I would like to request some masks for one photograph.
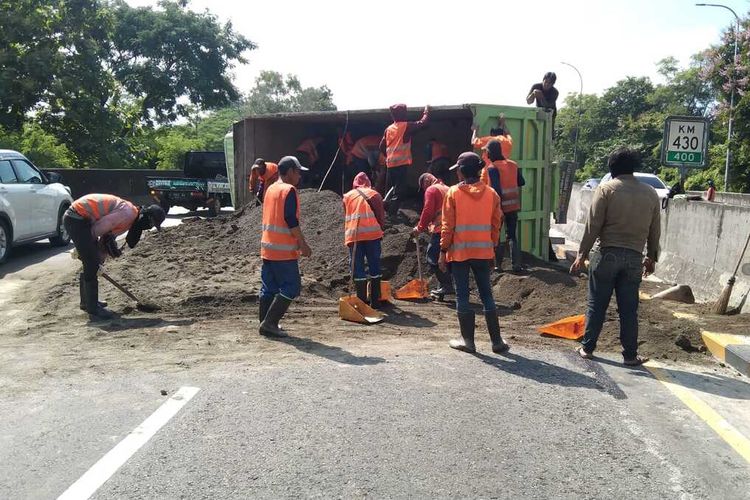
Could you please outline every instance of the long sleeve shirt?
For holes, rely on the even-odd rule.
[[[138,216],[138,209],[131,204],[127,203],[119,203],[111,212],[97,220],[92,226],[92,234],[96,239],[108,233],[112,233],[115,237],[126,232],[132,225]]]
[[[442,210],[442,194],[436,187],[430,186],[425,190],[424,199],[424,203],[420,218],[416,229],[421,232],[425,232],[429,230],[429,225],[434,221],[438,211]]]
[[[297,196],[296,191],[292,189],[289,192],[285,200],[284,209],[284,218],[287,225],[290,229],[292,229],[299,226],[299,221],[296,214],[297,204]]]
[[[407,122],[407,126],[403,138],[404,143],[410,142],[413,135],[417,132],[427,127],[429,120],[429,113],[426,109],[419,121]],[[387,146],[385,133],[380,142],[379,149],[382,154],[386,156],[386,150]]]
[[[441,251],[445,252],[452,246],[456,220],[456,210],[455,199],[447,195],[443,203],[442,214],[442,222],[440,246]],[[501,210],[501,204],[499,195],[493,190],[492,193],[494,200],[491,218],[491,238],[494,246],[497,246],[500,236],[500,231],[503,221],[503,214]],[[477,179],[470,184],[463,182],[456,187],[458,189],[475,191],[490,188]]]
[[[660,219],[661,204],[655,189],[638,181],[634,175],[621,175],[616,178],[599,185],[594,194],[579,249],[579,256],[587,257],[598,238],[601,247],[617,247],[642,252],[646,245],[646,255],[654,261],[658,260],[660,249],[659,239],[661,230]]]

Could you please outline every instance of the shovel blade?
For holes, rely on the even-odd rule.
[[[429,285],[427,280],[413,279],[394,292],[393,296],[397,299],[405,300],[412,299],[424,299],[429,297],[428,289]]]
[[[585,315],[576,315],[560,319],[560,320],[542,326],[537,329],[543,335],[575,340],[579,340],[584,337],[585,321]]]
[[[365,324],[374,324],[382,321],[384,318],[383,314],[373,309],[355,296],[348,296],[339,298],[339,313],[340,319]]]
[[[388,302],[392,299],[390,281],[381,281],[380,286],[381,293],[380,294],[380,302]],[[371,296],[371,292],[370,283],[368,283],[368,297]]]

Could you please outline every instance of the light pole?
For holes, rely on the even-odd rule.
[[[579,136],[580,122],[582,111],[581,107],[582,105],[583,80],[580,71],[573,65],[569,63],[565,62],[561,62],[561,64],[568,66],[574,69],[578,75],[580,84],[579,98],[578,109],[578,114],[576,126],[576,131],[574,141],[574,149],[573,160],[577,165],[577,145]]]
[[[722,4],[717,4],[697,3],[696,6],[703,7],[716,7],[723,8],[730,11],[734,16],[736,21],[735,25],[734,40],[734,55],[732,67],[730,105],[728,127],[727,147],[725,163],[725,175],[724,188],[725,192],[729,190],[729,177],[730,157],[731,143],[732,139],[733,121],[734,101],[736,81],[735,77],[736,73],[738,46],[739,25],[740,21],[739,17],[734,10],[727,6]]]

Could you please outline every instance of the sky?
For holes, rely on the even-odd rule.
[[[692,0],[629,0],[445,1],[419,2],[383,0],[376,2],[347,1],[247,0],[190,0],[190,8],[197,11],[209,10],[223,22],[231,21],[233,28],[259,46],[246,54],[247,64],[233,68],[235,86],[247,93],[261,69],[297,74],[304,86],[328,85],[340,110],[383,108],[400,101],[412,106],[481,103],[525,106],[525,98],[532,84],[540,81],[547,70],[556,72],[560,106],[566,95],[580,91],[579,75],[562,61],[575,65],[582,74],[584,93],[599,93],[627,76],[649,76],[657,82],[656,62],[671,55],[687,66],[690,56],[718,42],[722,31],[729,28],[734,18],[729,10],[695,6]],[[750,9],[750,2],[735,0],[724,3],[742,16]],[[157,0],[127,0],[133,6],[157,5]]]

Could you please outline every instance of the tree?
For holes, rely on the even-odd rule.
[[[280,73],[273,71],[262,71],[256,79],[254,88],[250,92],[243,106],[246,114],[263,114],[285,112],[318,111],[335,110],[336,106],[333,102],[333,94],[327,86],[303,88],[298,78],[294,75],[289,75],[285,77]]]

